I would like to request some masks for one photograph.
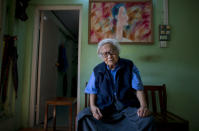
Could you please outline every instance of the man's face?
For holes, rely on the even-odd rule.
[[[110,69],[114,69],[118,61],[119,57],[119,55],[115,47],[111,44],[107,43],[108,44],[103,45],[100,50],[100,54],[102,55],[104,62],[108,65]]]

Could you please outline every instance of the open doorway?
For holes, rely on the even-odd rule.
[[[34,126],[43,123],[44,119],[45,103],[46,100],[55,97],[79,97],[79,71],[80,67],[79,63],[80,45],[80,17],[81,7],[40,7],[36,16],[38,18],[35,25],[35,40],[34,44],[37,43],[37,45],[34,45],[33,54],[33,70],[32,75],[31,90],[30,116],[30,126]],[[37,73],[33,73],[35,71]],[[67,116],[64,117],[67,118]]]

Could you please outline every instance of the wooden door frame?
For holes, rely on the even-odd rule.
[[[38,110],[38,106],[37,108],[35,104],[36,103],[37,89],[39,89],[41,88],[37,85],[40,85],[38,80],[37,80],[40,73],[37,74],[37,66],[38,62],[40,64],[38,61],[38,57],[39,49],[41,50],[40,46],[43,46],[38,44],[39,40],[38,33],[39,33],[40,17],[40,11],[57,10],[79,10],[79,22],[78,47],[78,68],[77,88],[77,112],[79,112],[80,108],[80,69],[80,64],[81,46],[81,31],[82,25],[81,27],[82,19],[82,6],[75,6],[77,5],[71,6],[58,6],[60,5],[55,6],[51,5],[53,6],[37,6],[35,10],[34,30],[33,43],[32,58],[32,62],[31,81],[31,87],[29,112],[29,126],[32,127],[35,125],[36,115],[35,111]]]

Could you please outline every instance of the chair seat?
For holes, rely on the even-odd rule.
[[[154,116],[156,125],[158,130],[156,131],[178,131],[176,130],[183,131],[188,131],[189,125],[188,126],[188,121],[185,120],[170,112],[167,112],[163,114],[159,113],[155,113]]]

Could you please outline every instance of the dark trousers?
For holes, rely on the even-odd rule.
[[[86,108],[79,113],[77,117],[77,131],[153,131],[155,130],[154,121],[152,116],[144,117],[139,117],[137,114],[137,108],[129,107],[127,108],[126,108],[120,112],[115,112],[112,114],[108,116],[102,116],[104,117],[100,120],[96,120],[92,115],[90,108]]]

